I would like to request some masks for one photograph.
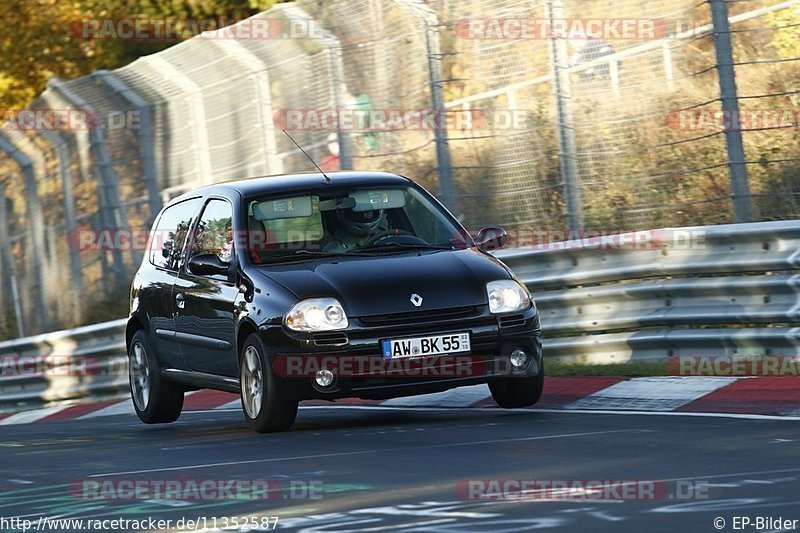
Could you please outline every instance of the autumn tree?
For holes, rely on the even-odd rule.
[[[175,44],[178,41],[152,40],[85,39],[76,29],[83,21],[138,18],[161,19],[195,19],[233,21],[244,19],[275,4],[280,0],[85,0],[72,2],[61,0],[5,0],[3,7],[4,24],[0,26],[0,109],[19,109],[24,107],[44,89],[48,79],[54,76],[69,79],[85,75],[99,68],[112,69],[129,63],[143,55],[151,54]]]

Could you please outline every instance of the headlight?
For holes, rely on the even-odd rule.
[[[330,298],[315,298],[300,301],[291,308],[285,317],[285,323],[288,328],[297,331],[309,332],[339,330],[348,328],[348,320],[342,307],[336,299]]]
[[[513,280],[500,280],[489,282],[486,286],[490,310],[491,312],[496,314],[516,311],[526,309],[531,306],[531,298],[526,288],[519,283]]]

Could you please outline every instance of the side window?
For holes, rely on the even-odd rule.
[[[217,256],[224,262],[231,262],[233,248],[232,211],[231,204],[225,200],[211,199],[205,206],[197,228],[192,248],[192,255],[205,254],[213,254]]]
[[[194,215],[201,199],[191,199],[171,206],[164,210],[154,231],[151,242],[150,261],[153,265],[173,270],[177,270],[181,252],[186,241],[186,237]]]

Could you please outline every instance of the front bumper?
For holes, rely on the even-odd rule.
[[[542,346],[539,319],[535,306],[521,312],[497,316],[490,313],[487,305],[466,308],[380,317],[354,318],[345,332],[306,334],[290,331],[282,326],[272,325],[260,328],[266,344],[273,350],[270,355],[273,371],[284,383],[288,392],[298,399],[335,399],[349,397],[380,399],[442,391],[459,386],[484,383],[496,378],[517,378],[537,376],[542,368]],[[471,344],[471,353],[384,360],[380,347],[382,340],[437,335],[469,331]],[[316,384],[314,378],[317,371],[324,368],[333,372],[335,379],[331,385],[323,388]],[[514,349],[522,349],[530,357],[522,368],[512,366],[509,358]]]

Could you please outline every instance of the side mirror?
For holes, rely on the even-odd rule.
[[[217,255],[205,253],[193,256],[188,263],[188,269],[192,274],[205,276],[206,275],[210,275],[227,274],[229,270],[230,264],[221,260]]]
[[[480,229],[475,239],[476,244],[480,250],[488,251],[501,248],[506,244],[508,235],[504,229],[500,227],[486,227],[481,229]]]

